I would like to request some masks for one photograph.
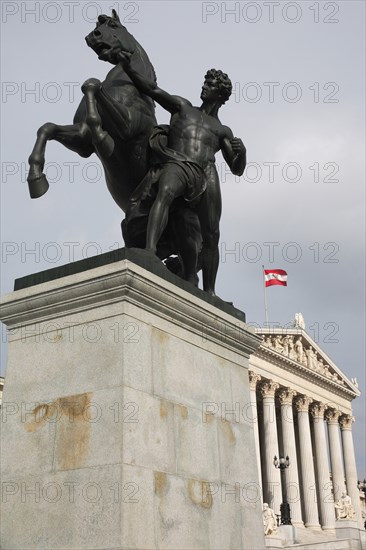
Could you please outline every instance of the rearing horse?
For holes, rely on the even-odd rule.
[[[86,38],[86,42],[97,54],[100,59],[116,65],[107,75],[106,79],[101,83],[95,79],[86,80],[82,88],[84,96],[76,112],[72,125],[62,126],[47,122],[38,130],[36,143],[29,159],[30,168],[28,178],[29,190],[32,198],[37,198],[43,195],[49,187],[46,177],[42,172],[45,161],[45,152],[47,141],[55,140],[85,158],[89,157],[92,153],[96,153],[102,163],[108,188],[116,203],[125,211],[130,195],[148,171],[148,140],[152,130],[156,123],[154,101],[139,92],[118,62],[118,53],[123,49],[132,53],[132,62],[137,71],[156,81],[155,71],[145,51],[121,23],[115,9],[110,16],[100,15],[95,29]]]
[[[103,165],[107,186],[113,198],[122,210],[126,212],[130,196],[150,169],[149,148],[149,138],[153,129],[157,124],[155,116],[155,105],[151,98],[139,92],[119,62],[119,53],[123,50],[131,53],[131,64],[138,73],[144,75],[150,80],[156,81],[155,71],[145,51],[121,23],[115,10],[112,10],[112,16],[100,15],[95,28],[86,38],[86,42],[97,54],[99,59],[115,65],[103,82],[93,78],[86,81],[82,87],[84,96],[76,112],[73,125],[57,125],[49,122],[39,128],[35,145],[29,159],[30,167],[28,177],[29,190],[31,198],[38,198],[48,190],[49,185],[43,170],[45,162],[45,152],[47,141],[55,140],[86,159],[95,152]],[[162,260],[173,254],[178,254],[179,262],[170,260],[167,265],[171,270],[198,285],[197,268],[198,256],[202,241],[198,219],[195,212],[178,199],[174,214],[170,217],[169,229],[159,242],[158,255]],[[141,220],[142,231],[136,236],[128,237],[127,246],[145,247],[144,233],[147,216]],[[126,226],[122,221],[122,232],[126,241]]]

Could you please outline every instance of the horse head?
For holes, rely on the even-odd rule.
[[[127,30],[121,23],[115,10],[113,8],[112,16],[100,15],[96,24],[96,28],[85,38],[87,45],[93,49],[97,54],[99,59],[115,65],[119,64],[118,54],[122,51],[126,51],[132,53],[131,63],[135,70],[156,82],[156,74],[147,54],[137,40]],[[121,72],[127,80],[131,80],[125,73],[123,67],[119,66]],[[150,98],[145,98],[149,103],[154,104]]]
[[[121,23],[115,10],[112,10],[112,16],[100,15],[96,24],[96,28],[85,37],[88,46],[92,48],[97,54],[99,59],[117,65],[118,63],[118,53],[122,50],[134,53],[136,48],[137,43],[134,38]]]

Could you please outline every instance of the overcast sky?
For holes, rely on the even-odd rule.
[[[222,184],[221,259],[217,282],[217,294],[246,312],[248,321],[261,326],[264,322],[262,265],[288,271],[288,287],[273,287],[268,290],[269,320],[284,325],[302,311],[308,332],[348,377],[357,377],[363,396],[354,402],[354,431],[359,477],[365,477],[365,279],[364,264],[365,202],[364,187],[365,3],[361,1],[333,2],[186,2],[165,1],[99,2],[2,2],[2,27],[1,232],[2,246],[1,293],[10,292],[15,278],[123,246],[120,230],[122,213],[107,191],[98,158],[82,159],[55,142],[47,146],[46,167],[51,189],[39,200],[30,200],[26,180],[27,159],[33,147],[38,126],[47,121],[69,125],[81,98],[80,86],[89,76],[103,79],[111,66],[99,60],[83,39],[93,29],[97,15],[117,9],[122,21],[147,51],[155,67],[160,87],[198,104],[204,72],[213,67],[227,71],[234,85],[234,94],[219,116],[246,143],[249,165],[243,178],[227,175],[221,155],[216,156]],[[157,121],[167,123],[170,117],[158,107]]]

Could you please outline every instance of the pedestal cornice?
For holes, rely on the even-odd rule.
[[[238,318],[239,311],[232,307],[233,315],[219,309],[207,300],[204,292],[196,290],[193,294],[164,278],[149,271],[129,260],[120,261],[25,288],[4,296],[0,306],[0,319],[10,328],[15,329],[35,322],[39,323],[74,313],[79,313],[89,310],[91,306],[100,307],[121,303],[134,305],[145,311],[154,313],[159,312],[160,317],[176,324],[180,327],[186,327],[197,335],[232,351],[243,354],[247,358],[256,351],[260,344],[260,337],[255,335],[255,331]],[[9,339],[18,339],[19,335],[14,331]],[[225,304],[224,310],[230,311],[230,305]],[[164,276],[166,268],[162,267]]]

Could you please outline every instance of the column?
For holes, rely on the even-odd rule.
[[[261,460],[259,439],[258,418],[257,404],[256,393],[257,383],[261,380],[261,376],[252,371],[249,371],[250,391],[252,418],[255,444],[257,460],[258,472],[258,478],[260,486],[263,492],[261,469]]]
[[[340,498],[342,493],[345,489],[344,477],[343,462],[339,428],[339,417],[343,414],[339,411],[334,409],[327,409],[325,416],[327,421],[328,427],[329,440],[330,456],[332,476],[334,499],[337,502]]]
[[[281,488],[280,471],[273,464],[274,456],[279,456],[276,419],[275,402],[275,392],[280,385],[272,380],[261,383],[260,389],[263,400],[263,422],[265,470],[264,483],[264,499],[274,511],[276,514],[280,514],[281,494]]]
[[[362,520],[360,503],[359,492],[357,485],[357,470],[356,466],[352,432],[352,424],[354,421],[354,417],[350,415],[342,415],[340,418],[340,423],[342,436],[343,452],[347,490],[347,494],[351,497],[353,507],[356,515],[356,519],[360,528],[363,529],[363,524]]]
[[[321,525],[323,530],[335,530],[335,516],[334,499],[332,493],[332,484],[330,480],[328,461],[328,457],[324,418],[324,414],[326,405],[322,403],[316,402],[311,405],[310,409],[313,419],[315,447],[315,456],[317,468],[320,516]]]
[[[302,491],[304,504],[305,519],[305,526],[312,528],[320,528],[318,514],[318,508],[316,494],[315,474],[314,469],[312,448],[310,428],[309,417],[309,406],[313,399],[306,396],[296,398],[295,404],[298,414],[299,443],[300,449]]]
[[[291,518],[293,525],[303,525],[301,507],[300,490],[297,459],[294,425],[292,404],[296,391],[289,388],[284,388],[279,391],[279,398],[281,406],[281,413],[282,433],[284,456],[288,455],[290,459],[290,466],[285,470],[287,491],[288,501],[290,505]]]

